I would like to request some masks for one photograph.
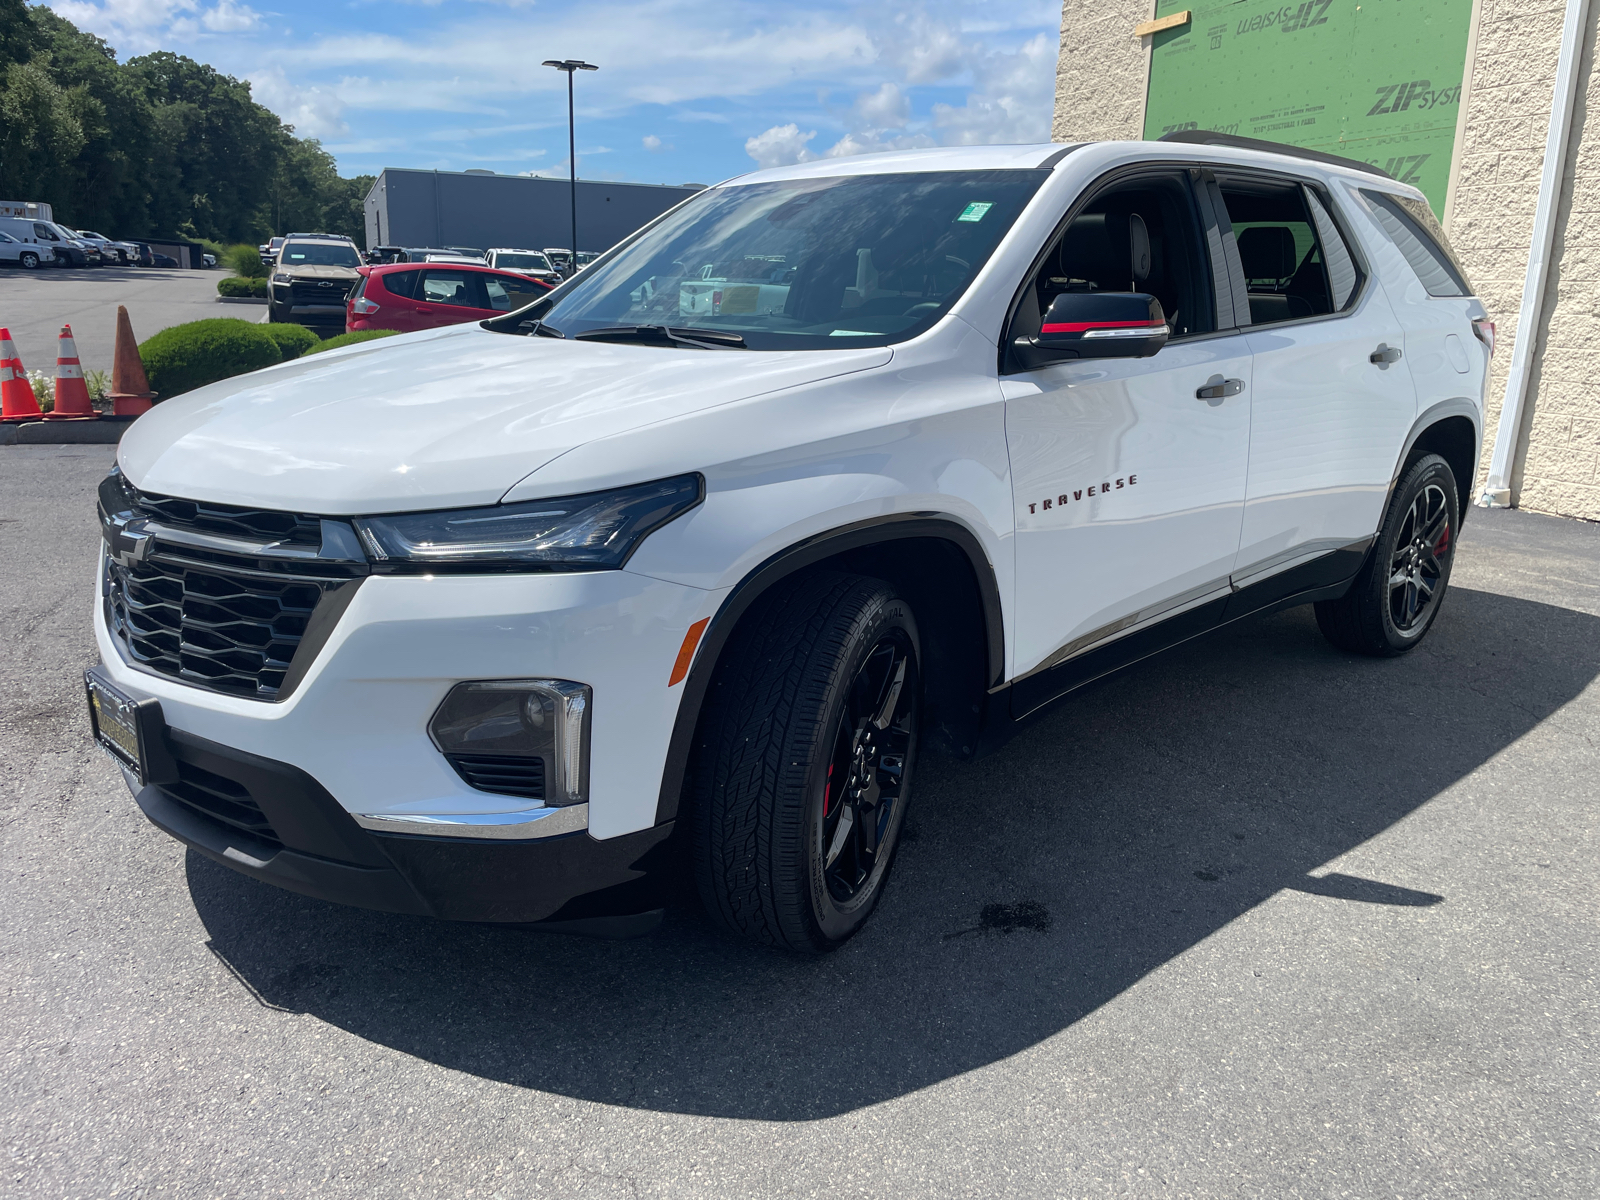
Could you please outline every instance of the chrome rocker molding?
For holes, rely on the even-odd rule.
[[[357,824],[365,829],[377,832],[499,840],[532,840],[588,831],[588,803],[561,807],[553,806],[498,813],[482,813],[447,815],[352,814]]]

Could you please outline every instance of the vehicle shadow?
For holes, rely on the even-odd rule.
[[[694,910],[674,914],[655,936],[615,943],[373,914],[310,901],[251,881],[190,853],[188,883],[215,953],[262,1004],[307,1013],[366,1039],[462,1072],[581,1099],[662,1111],[775,1120],[820,1119],[907,1093],[1017,1053],[1066,1028],[1281,889],[1423,911],[1451,899],[1386,881],[1310,872],[1410,814],[1571,701],[1600,673],[1600,617],[1470,589],[1454,589],[1428,644],[1403,660],[1355,659],[1325,645],[1307,608],[1252,621],[1168,653],[1069,701],[993,757],[973,763],[924,762],[896,874],[869,929],[835,956],[803,960],[730,942]]]

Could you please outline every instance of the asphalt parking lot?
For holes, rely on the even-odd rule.
[[[9,328],[26,369],[55,372],[59,327],[70,322],[84,369],[111,371],[118,304],[127,306],[136,339],[142,342],[168,326],[210,317],[235,317],[254,322],[266,320],[266,305],[220,303],[215,287],[226,271],[105,266],[93,268],[22,270],[14,268],[0,270],[0,325]]]
[[[693,911],[675,912],[653,937],[610,943],[345,910],[261,886],[189,853],[144,822],[112,766],[88,742],[79,671],[95,659],[88,619],[96,542],[93,495],[110,447],[0,447],[0,914],[0,1098],[6,1148],[0,1194],[21,1197],[946,1197],[1573,1197],[1600,1195],[1600,1108],[1596,805],[1600,754],[1600,525],[1474,509],[1461,535],[1453,588],[1428,643],[1400,661],[1359,660],[1328,648],[1305,609],[1250,621],[1150,661],[1070,701],[993,757],[969,764],[924,762],[897,873],[869,930],[831,958],[798,960],[726,942]]]

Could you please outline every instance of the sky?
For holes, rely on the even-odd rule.
[[[251,83],[255,98],[336,156],[342,174],[376,173],[386,166],[565,175],[569,169],[565,75],[540,65],[544,59],[582,58],[601,68],[576,76],[579,177],[659,183],[712,183],[756,168],[824,157],[939,144],[1019,143],[1048,141],[1061,11],[1059,0],[1018,0],[1011,4],[817,2],[804,5],[699,0],[337,0],[51,0],[50,8],[113,45],[121,61],[159,48],[182,53]]]

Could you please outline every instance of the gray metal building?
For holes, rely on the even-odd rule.
[[[571,239],[571,209],[569,181],[471,170],[463,172],[386,168],[378,176],[365,201],[366,244],[370,248],[378,245],[567,248]],[[672,186],[578,180],[577,187],[578,250],[601,252],[700,189],[697,185]]]

